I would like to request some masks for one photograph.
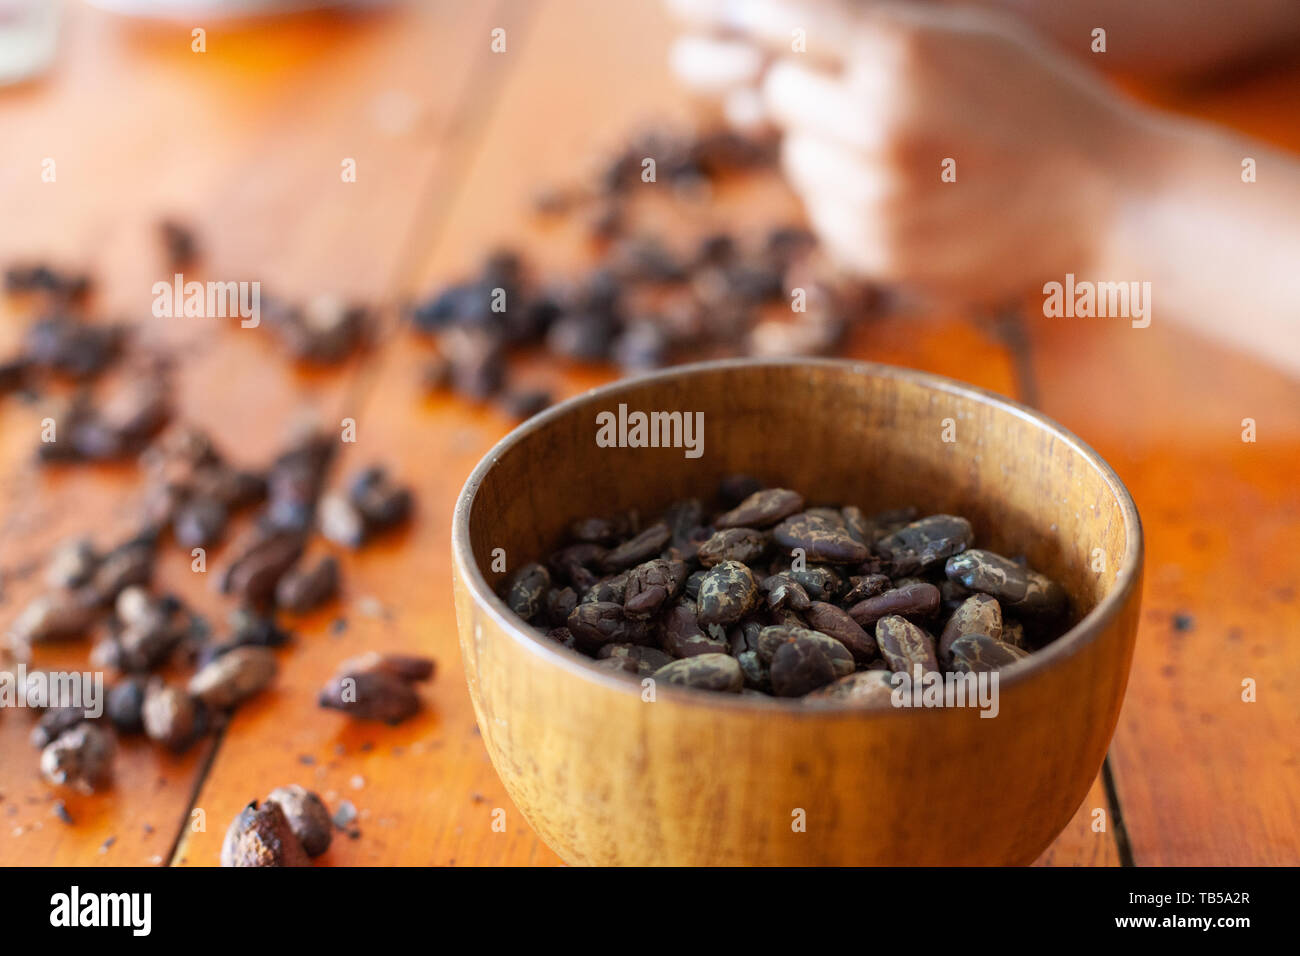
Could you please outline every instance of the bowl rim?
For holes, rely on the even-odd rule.
[[[1140,516],[1132,496],[1109,463],[1071,431],[1041,413],[989,389],[926,371],[864,360],[802,357],[726,358],[682,365],[617,380],[585,390],[541,412],[512,429],[483,456],[465,481],[453,511],[451,537],[453,569],[474,600],[515,643],[579,678],[628,695],[641,696],[641,684],[589,665],[584,656],[559,646],[519,619],[489,585],[475,561],[469,534],[469,519],[478,489],[501,457],[528,436],[595,399],[612,399],[631,389],[705,373],[741,368],[818,366],[839,368],[867,375],[906,380],[925,387],[989,404],[1051,432],[1096,469],[1120,506],[1126,535],[1125,551],[1111,591],[1079,621],[1047,647],[999,671],[999,690],[1026,682],[1091,644],[1123,611],[1140,582],[1144,556],[1144,541]],[[880,702],[867,705],[809,705],[800,698],[787,699],[762,695],[726,694],[664,684],[656,689],[656,697],[665,690],[676,704],[772,711],[811,719],[877,716],[888,713],[915,714],[915,708],[899,708]]]

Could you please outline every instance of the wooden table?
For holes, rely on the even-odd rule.
[[[24,715],[0,713],[0,864],[214,864],[226,825],[243,804],[293,780],[360,809],[360,838],[339,838],[322,861],[332,864],[557,864],[504,794],[478,737],[461,673],[450,594],[448,546],[450,509],[466,473],[512,422],[495,412],[421,394],[421,350],[398,332],[338,373],[306,373],[287,364],[265,335],[195,319],[150,319],[151,284],[166,274],[152,233],[157,216],[171,212],[201,225],[207,276],[252,279],[292,297],[320,289],[391,303],[469,270],[492,244],[510,241],[546,268],[573,269],[584,260],[580,241],[532,222],[527,201],[537,182],[579,179],[588,160],[642,119],[688,117],[687,105],[666,74],[664,49],[671,32],[657,2],[418,4],[355,19],[298,18],[261,29],[207,27],[207,53],[191,52],[190,26],[143,28],[73,6],[52,77],[0,95],[0,264],[44,254],[100,275],[100,311],[139,322],[143,339],[183,356],[176,392],[181,418],[211,429],[231,458],[253,466],[272,455],[294,417],[308,412],[328,427],[354,417],[359,441],[346,447],[340,473],[386,461],[419,492],[418,518],[401,537],[345,557],[345,593],[339,605],[298,620],[275,688],[239,710],[223,734],[176,758],[129,740],[118,760],[115,786],[99,796],[58,793],[39,778]],[[1148,535],[1146,595],[1131,683],[1107,766],[1070,825],[1039,862],[1058,865],[1300,863],[1299,550],[1300,391],[1295,381],[1157,322],[1139,333],[1115,324],[1028,319],[1011,327],[954,314],[894,315],[858,330],[851,354],[959,377],[1029,401],[1077,432],[1111,461],[1136,496]],[[90,527],[103,545],[129,530],[141,489],[135,466],[40,470],[31,463],[42,407],[0,400],[0,623],[40,590],[39,565],[55,543]],[[315,691],[342,658],[372,647],[432,653],[441,666],[424,715],[396,728],[358,726],[315,707]],[[1166,97],[1166,106],[1211,117],[1293,149],[1300,148],[1300,69],[1275,71],[1212,93]],[[167,548],[159,578],[221,623],[227,606],[177,548]],[[734,222],[770,222],[796,209],[788,194],[721,195],[722,214]],[[521,375],[571,394],[611,376],[537,359],[521,363]],[[85,645],[40,650],[38,665],[84,668]],[[0,324],[0,350],[7,351],[22,332],[15,313]],[[1241,419],[1258,421],[1258,443],[1241,442]],[[505,27],[507,52],[491,53],[489,32]],[[1258,701],[1241,702],[1244,677],[1258,682]],[[356,159],[357,182],[341,182],[341,162]],[[43,159],[55,159],[57,182],[41,182]],[[1108,811],[1105,832],[1092,830],[1095,808]],[[496,807],[507,811],[504,833],[490,826]],[[63,798],[73,826],[51,812]]]

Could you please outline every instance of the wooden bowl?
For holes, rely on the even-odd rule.
[[[988,391],[920,372],[861,362],[745,359],[682,367],[592,390],[527,421],[496,446],[470,475],[455,509],[452,540],[456,604],[465,670],[482,738],[511,798],[545,842],[572,864],[1028,864],[1048,846],[1079,808],[1103,761],[1125,692],[1138,618],[1143,545],[1136,505],[1112,469],[1079,439],[1037,413]],[[553,550],[571,519],[633,507],[651,510],[688,495],[710,498],[720,478],[736,471],[799,490],[812,502],[858,504],[867,512],[908,504],[970,518],[980,547],[1027,556],[1031,565],[1057,579],[1070,594],[1076,625],[1051,645],[1001,674],[999,713],[990,720],[972,708],[822,710],[788,701],[658,686],[653,702],[643,702],[640,683],[600,671],[519,621],[494,593],[504,574],[492,570],[494,553],[512,570]],[[703,412],[703,455],[688,458],[682,448],[598,448],[596,415],[630,410]]]

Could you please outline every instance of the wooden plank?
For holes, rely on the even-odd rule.
[[[1300,860],[1300,789],[1297,785],[1295,733],[1300,707],[1283,676],[1296,671],[1300,651],[1289,638],[1300,626],[1295,585],[1298,567],[1291,545],[1300,527],[1293,466],[1300,451],[1300,394],[1294,381],[1246,360],[1232,357],[1156,320],[1146,329],[1036,323],[1032,333],[1045,410],[1075,430],[1110,460],[1135,496],[1144,521],[1148,548],[1143,615],[1130,684],[1112,752],[1117,786],[1138,865],[1293,864]],[[1242,418],[1257,418],[1261,436],[1256,444],[1242,443]],[[1243,679],[1258,682],[1258,702],[1242,702]],[[1108,381],[1099,384],[1094,370],[1104,359]]]
[[[1142,617],[1130,684],[1110,757],[1135,862],[1139,865],[1294,865],[1300,862],[1300,760],[1295,729],[1300,723],[1300,703],[1286,679],[1300,668],[1300,606],[1296,590],[1300,561],[1293,545],[1300,531],[1300,499],[1295,480],[1300,451],[1300,388],[1295,379],[1183,332],[1174,317],[1155,313],[1150,328],[1133,330],[1124,322],[1051,320],[1030,315],[1027,321],[1042,409],[1073,429],[1110,461],[1133,493],[1143,518],[1148,551]],[[1264,74],[1222,91],[1165,101],[1292,150],[1300,145],[1300,136],[1277,104],[1300,98],[1300,68]],[[1257,442],[1243,442],[1243,421],[1257,420]],[[1255,703],[1242,701],[1244,679],[1258,684]],[[1224,322],[1249,322],[1251,316],[1225,316]]]
[[[477,735],[457,651],[448,554],[451,509],[465,475],[512,423],[490,409],[472,409],[451,398],[422,399],[417,381],[428,353],[401,338],[384,350],[368,377],[374,387],[356,414],[359,442],[346,448],[342,472],[370,462],[385,461],[418,491],[418,514],[410,529],[397,541],[364,551],[346,562],[347,608],[361,595],[378,597],[390,615],[379,620],[348,613],[349,627],[340,635],[327,634],[325,620],[303,624],[304,643],[313,649],[287,658],[274,705],[242,710],[229,731],[198,799],[210,822],[207,832],[186,834],[177,863],[215,864],[224,826],[245,803],[288,781],[316,787],[332,806],[346,798],[363,813],[359,840],[338,839],[322,862],[334,864],[556,864],[559,859],[537,840],[504,794]],[[686,117],[686,103],[673,96],[662,53],[670,31],[657,4],[557,3],[542,7],[521,43],[514,20],[501,20],[509,39],[508,77],[441,227],[408,282],[419,291],[472,270],[486,251],[502,243],[518,248],[541,267],[563,273],[577,272],[590,258],[580,236],[531,220],[528,202],[539,183],[579,180],[587,157],[613,144],[642,117]],[[953,314],[891,316],[857,330],[850,351],[857,356],[925,368],[1013,394],[1018,390],[1013,359],[994,328]],[[430,706],[425,714],[397,728],[355,726],[314,706],[314,694],[339,661],[366,648],[431,654],[439,660],[440,674],[425,696]],[[766,224],[796,215],[797,205],[780,185],[756,181],[718,196],[719,217],[737,227]],[[1091,833],[1090,809],[1107,804],[1099,783],[1043,863],[1115,863],[1114,837]],[[612,373],[535,356],[518,362],[519,375],[567,396],[610,379]],[[505,809],[506,832],[491,829],[492,810]],[[689,228],[675,223],[671,239],[685,241]],[[540,102],[562,104],[565,108],[540,110]]]
[[[290,297],[321,289],[378,299],[389,286],[410,235],[424,229],[421,198],[435,188],[456,138],[449,134],[474,77],[470,64],[486,45],[493,6],[411,5],[363,18],[300,17],[278,22],[261,31],[209,31],[207,55],[191,54],[187,32],[134,29],[114,18],[77,8],[53,80],[7,94],[6,162],[0,172],[0,219],[23,227],[0,231],[0,261],[44,255],[91,268],[102,281],[104,312],[133,319],[148,315],[152,283],[163,276],[153,237],[154,217],[168,211],[205,226],[205,278],[258,280]],[[69,829],[49,814],[53,790],[36,776],[36,752],[26,743],[29,721],[7,713],[0,721],[0,833],[0,863],[142,863],[166,859],[188,811],[211,741],[177,760],[139,742],[126,744],[112,791],[100,797],[65,797],[77,825]],[[141,338],[184,355],[183,373],[175,377],[178,418],[208,428],[233,460],[250,465],[266,462],[299,412],[333,423],[361,362],[331,374],[292,371],[263,330],[220,329],[212,319],[142,321]],[[7,505],[0,517],[0,571],[6,577],[0,619],[4,625],[40,588],[37,566],[57,541],[92,527],[101,545],[126,532],[137,509],[138,475],[132,465],[39,472],[31,460],[43,408],[0,401],[0,477]],[[214,596],[208,582],[190,572],[187,556],[169,548],[158,571],[160,586],[178,592],[222,627],[228,604]],[[39,651],[35,664],[64,668],[84,666],[84,646]],[[57,158],[57,183],[40,184],[39,157]],[[358,182],[344,185],[339,175],[343,157],[358,159]],[[6,315],[4,348],[17,338],[15,315]],[[431,78],[428,64],[435,59],[446,73]],[[110,836],[116,839],[101,858],[96,851]],[[220,568],[223,554],[210,553],[210,567]]]

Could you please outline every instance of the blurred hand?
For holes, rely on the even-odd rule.
[[[758,83],[765,117],[784,131],[783,166],[830,254],[853,271],[876,280],[919,286],[948,297],[993,302],[1023,293],[1067,272],[1086,273],[1096,263],[1126,175],[1123,158],[1132,155],[1143,131],[1131,107],[1081,70],[1043,48],[1012,22],[979,11],[922,4],[792,3],[753,1],[676,4],[693,33],[679,41],[672,55],[675,70],[697,89],[733,102]],[[806,32],[806,53],[791,50],[799,28]]]

